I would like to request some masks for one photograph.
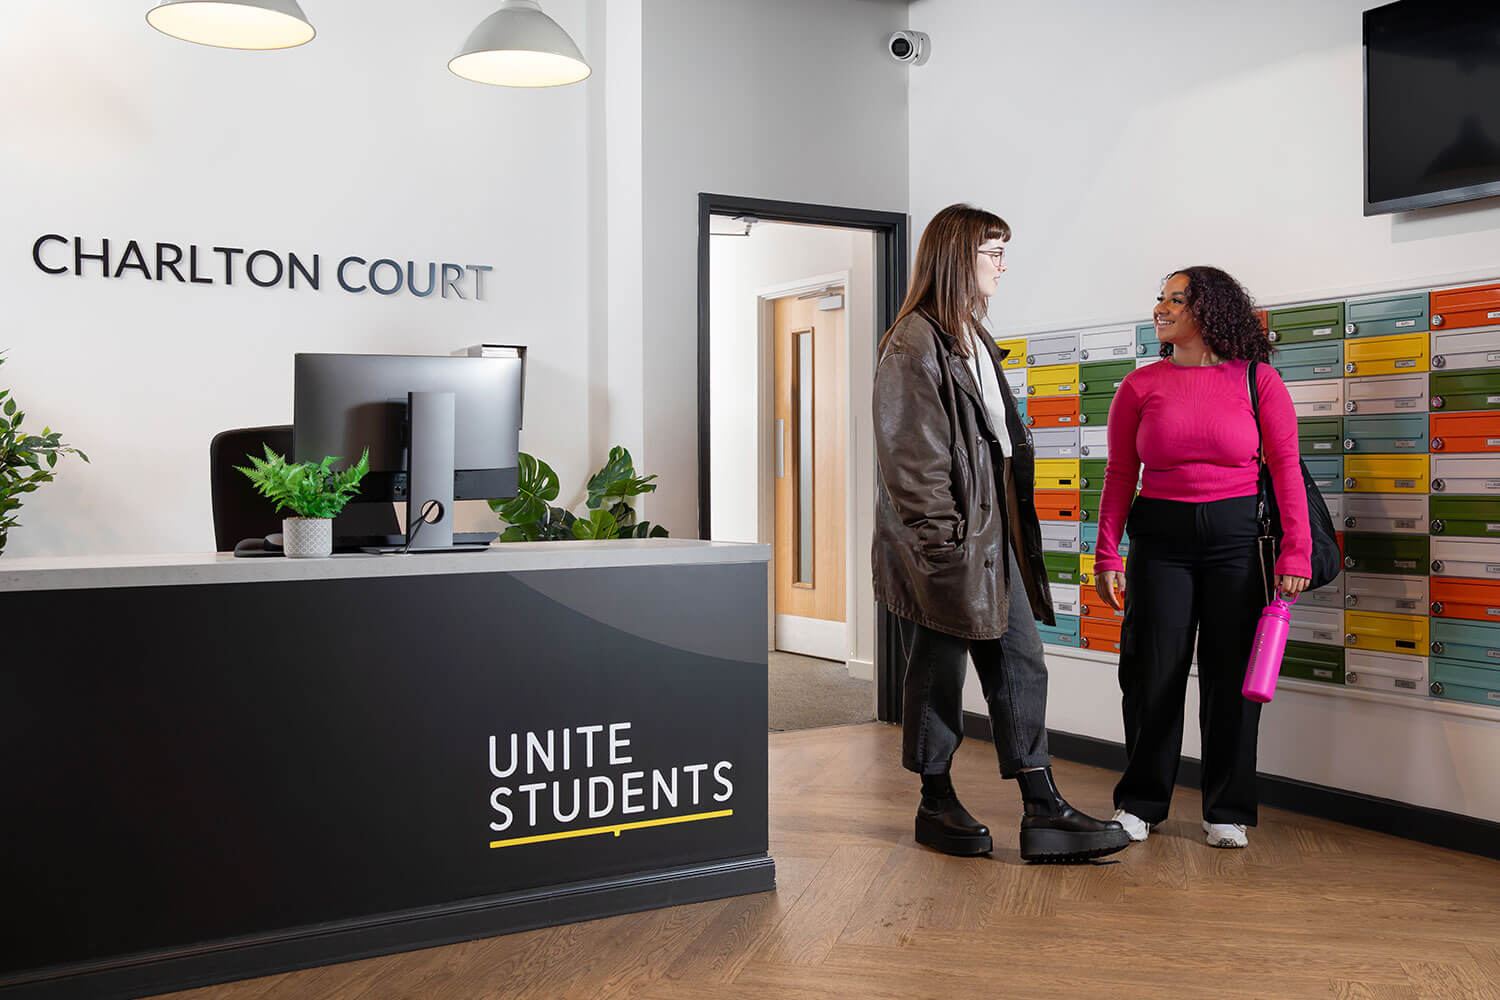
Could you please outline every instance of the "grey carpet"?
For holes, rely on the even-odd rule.
[[[874,720],[875,694],[873,682],[851,678],[844,663],[780,652],[769,652],[769,729],[774,732],[863,723]]]

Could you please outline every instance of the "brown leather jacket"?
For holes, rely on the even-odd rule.
[[[956,340],[920,311],[901,320],[887,338],[877,365],[873,397],[876,456],[879,475],[872,556],[875,597],[898,615],[943,632],[970,639],[997,639],[1006,629],[1009,591],[1007,543],[1014,546],[1034,616],[1049,625],[1055,622],[1034,501],[1035,459],[1032,442],[1008,390],[1004,392],[1007,427],[994,429],[967,360],[956,352]],[[989,337],[981,337],[1002,387],[1001,352]],[[996,434],[1007,433],[1012,444],[1012,461],[1005,463]]]

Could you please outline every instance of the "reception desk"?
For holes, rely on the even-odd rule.
[[[774,866],[767,853],[766,546],[662,540],[497,545],[482,553],[239,559],[224,555],[0,560],[0,754],[5,802],[0,869],[7,930],[0,938],[0,997],[132,996],[635,910],[774,888]]]

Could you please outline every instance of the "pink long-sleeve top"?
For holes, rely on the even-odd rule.
[[[1256,367],[1261,427],[1257,429],[1248,394],[1246,361],[1229,361],[1210,366],[1181,367],[1165,359],[1130,373],[1123,381],[1111,405],[1108,420],[1108,459],[1101,503],[1095,572],[1123,569],[1118,547],[1139,474],[1142,497],[1201,503],[1257,494],[1257,449],[1262,435],[1283,531],[1275,573],[1303,577],[1310,576],[1311,541],[1304,482],[1301,476],[1296,416],[1289,393],[1275,368],[1264,363]]]

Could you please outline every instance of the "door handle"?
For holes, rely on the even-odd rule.
[[[785,418],[778,418],[776,422],[776,478],[782,480],[785,476]]]

